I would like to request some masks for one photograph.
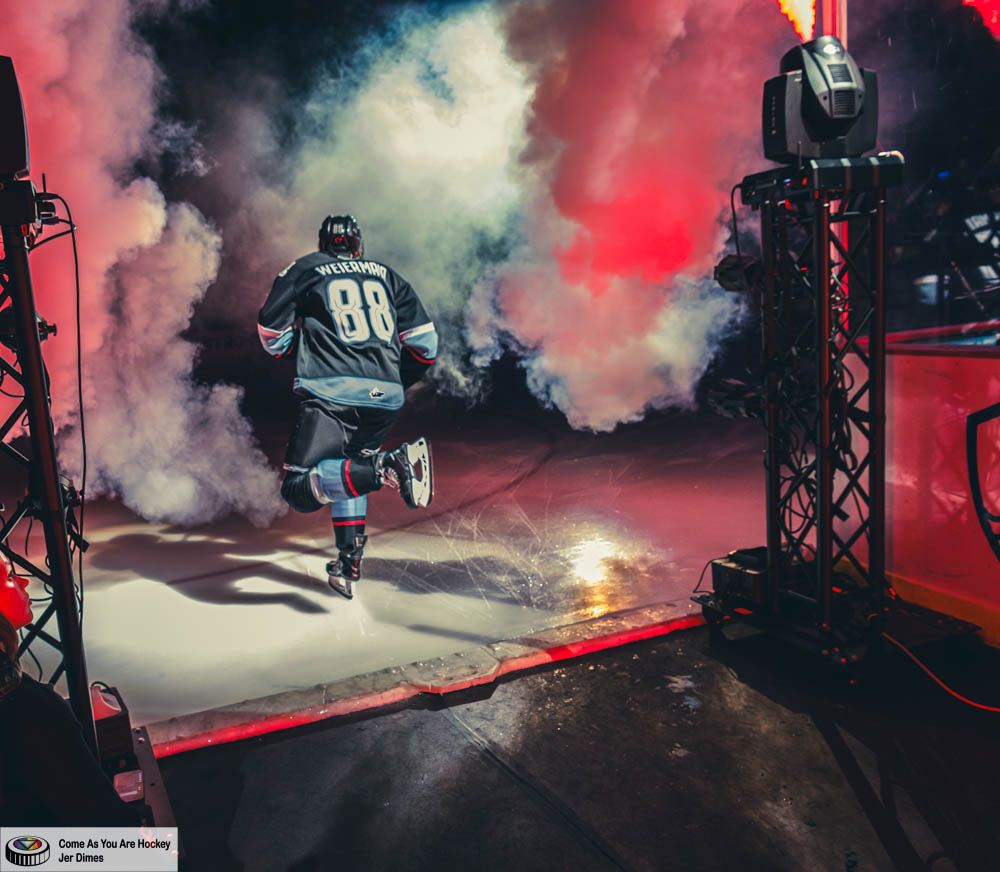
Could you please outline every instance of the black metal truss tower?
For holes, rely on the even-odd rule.
[[[56,457],[47,376],[41,349],[40,321],[36,311],[28,257],[28,239],[39,217],[39,206],[32,182],[8,179],[0,181],[0,218],[4,258],[0,263],[0,314],[11,329],[2,336],[14,353],[15,364],[0,357],[0,373],[21,387],[23,395],[0,427],[0,451],[27,471],[27,492],[0,528],[0,550],[23,572],[40,581],[51,593],[51,601],[28,627],[19,654],[38,641],[46,642],[62,656],[49,680],[52,684],[65,674],[71,707],[82,726],[87,743],[96,751],[96,739],[83,645],[79,606],[73,571],[71,545],[86,547],[75,526],[73,511],[76,494],[61,483]],[[46,567],[34,564],[12,547],[11,535],[17,526],[29,518],[39,521],[43,529],[46,548]],[[25,456],[5,439],[26,415],[32,455]],[[50,632],[53,617],[58,631],[58,638]]]
[[[860,656],[872,630],[880,628],[888,591],[885,575],[885,189],[902,181],[902,158],[897,155],[866,159],[817,160],[748,177],[742,182],[742,200],[760,211],[764,270],[761,304],[764,356],[764,417],[766,429],[767,592],[761,618],[778,622],[804,642],[843,664]]]

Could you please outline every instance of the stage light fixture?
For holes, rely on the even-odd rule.
[[[765,82],[762,114],[764,151],[767,158],[781,163],[794,164],[806,159],[825,158],[855,158],[876,147],[878,121],[878,94],[876,73],[859,67],[836,36],[824,36],[791,49],[781,58],[780,75]]]

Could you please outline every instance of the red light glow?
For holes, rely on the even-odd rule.
[[[964,5],[973,6],[980,14],[984,23],[995,38],[1000,39],[1000,0],[963,0]]]

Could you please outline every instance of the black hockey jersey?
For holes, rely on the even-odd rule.
[[[404,389],[400,374],[400,356],[403,348],[422,369],[434,363],[438,341],[436,330],[412,287],[391,268],[372,260],[335,257],[325,252],[314,252],[295,261],[278,275],[258,317],[258,331],[262,345],[273,357],[296,355],[295,391],[343,405],[398,409],[403,405]]]

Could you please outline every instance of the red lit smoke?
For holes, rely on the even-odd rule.
[[[157,119],[157,95],[163,83],[150,51],[132,31],[133,13],[167,11],[178,5],[161,0],[130,3],[126,0],[54,0],[43,3],[4,3],[0,33],[0,54],[13,56],[27,110],[33,179],[39,187],[44,172],[50,188],[70,201],[79,237],[85,399],[90,453],[90,493],[115,493],[144,516],[186,523],[205,520],[236,509],[261,522],[274,515],[277,485],[239,412],[239,394],[233,387],[197,387],[190,378],[197,348],[178,337],[218,270],[219,236],[190,204],[168,204],[156,184],[134,169],[142,157],[158,157],[169,146],[170,134]],[[30,255],[38,308],[60,331],[44,345],[55,421],[63,429],[60,454],[63,465],[79,475],[79,442],[73,429],[77,421],[73,267],[68,239],[55,242]]]
[[[529,163],[553,163],[547,185],[559,213],[575,224],[570,244],[557,253],[564,277],[600,292],[613,276],[655,281],[685,269],[704,270],[719,238],[716,220],[725,203],[728,188],[755,148],[758,135],[760,82],[773,72],[771,46],[789,31],[781,18],[759,2],[736,4],[722,0],[617,0],[582,4],[568,0],[523,4],[509,19],[510,49],[534,70],[537,87],[531,109]]]
[[[151,183],[119,184],[114,177],[141,151],[143,133],[153,125],[154,70],[146,59],[118,48],[128,33],[128,16],[123,13],[123,3],[111,1],[83,15],[84,3],[5,4],[0,41],[0,52],[13,58],[27,112],[33,178],[40,189],[42,173],[47,173],[49,185],[69,200],[79,227],[81,283],[87,290],[82,299],[85,356],[94,360],[105,340],[108,317],[102,292],[106,275],[123,251],[156,241],[165,220],[163,199]],[[40,314],[59,325],[59,334],[45,344],[46,360],[51,373],[54,413],[61,423],[75,415],[75,361],[73,276],[67,240],[41,249],[30,259]],[[115,58],[114,74],[124,80],[116,87],[104,58]],[[87,43],[86,55],[103,59],[84,64],[80,44]],[[63,227],[46,230],[50,236]]]
[[[640,417],[650,407],[691,404],[695,386],[737,313],[737,303],[704,281],[725,237],[723,223],[730,185],[762,163],[759,146],[760,83],[774,72],[781,50],[796,41],[791,28],[774,2],[719,0],[525,0],[509,11],[506,24],[509,52],[529,69],[535,89],[529,116],[530,143],[523,155],[529,241],[520,265],[502,270],[494,303],[501,326],[525,354],[530,383],[543,398],[561,408],[575,425],[603,429]],[[474,345],[483,325],[469,330]]]
[[[963,0],[964,5],[974,6],[982,17],[984,23],[991,32],[995,38],[1000,39],[1000,0]]]
[[[445,338],[436,377],[441,388],[475,398],[484,364],[509,349],[521,360],[535,395],[560,409],[574,426],[605,430],[642,417],[649,408],[693,405],[697,384],[741,312],[741,300],[720,290],[709,277],[725,238],[729,188],[746,173],[762,167],[759,112],[762,81],[775,73],[781,52],[797,42],[794,30],[773,0],[528,0],[512,4],[484,4],[412,18],[402,38],[390,37],[354,68],[358,79],[320,81],[307,104],[311,128],[294,154],[283,151],[292,183],[288,189],[261,184],[246,215],[274,215],[259,236],[273,240],[276,269],[297,253],[324,212],[350,206],[366,230],[368,251],[398,267],[419,289]],[[239,154],[274,137],[241,133],[232,148]],[[221,161],[234,168],[261,163],[243,158]],[[248,177],[242,170],[233,183],[245,189]],[[274,227],[293,232],[276,240]]]

